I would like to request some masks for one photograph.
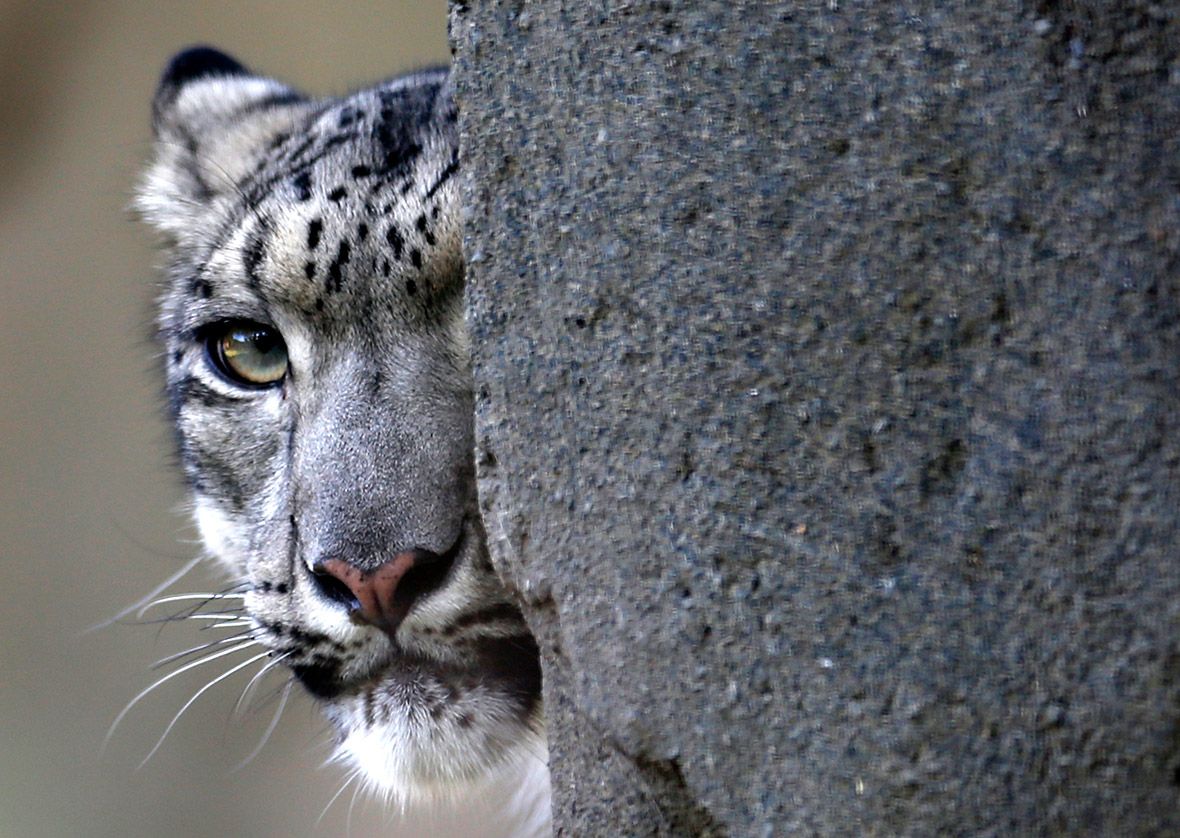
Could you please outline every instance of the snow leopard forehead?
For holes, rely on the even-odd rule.
[[[458,163],[455,136],[455,110],[443,70],[418,73],[337,100],[313,101],[274,81],[250,75],[243,67],[212,63],[198,79],[170,69],[155,103],[155,121],[162,151],[148,175],[138,203],[145,216],[173,239],[175,258],[161,320],[165,333],[182,333],[214,318],[312,322],[328,332],[362,320],[367,334],[383,320],[413,324],[456,304],[462,271],[456,213],[450,212]]]

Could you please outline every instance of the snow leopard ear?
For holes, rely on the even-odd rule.
[[[208,47],[193,47],[179,53],[167,64],[153,101],[154,159],[141,184],[135,205],[147,221],[182,244],[196,233],[207,210],[221,195],[234,194],[271,145],[290,129],[305,110],[306,98],[276,80],[255,75],[230,56]]]

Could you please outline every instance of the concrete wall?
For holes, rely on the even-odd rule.
[[[480,487],[496,562],[521,595],[543,647],[559,834],[727,834],[1160,834],[1180,830],[1180,318],[1180,21],[1173,3],[784,2],[469,2],[452,3],[468,205],[469,312],[476,355]]]

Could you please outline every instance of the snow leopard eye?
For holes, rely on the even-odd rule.
[[[225,324],[214,329],[206,338],[208,357],[217,371],[231,382],[245,387],[265,387],[276,384],[285,377],[288,367],[288,356],[285,344],[276,330],[256,323],[239,323]]]

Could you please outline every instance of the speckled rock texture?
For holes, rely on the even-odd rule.
[[[1180,6],[1173,2],[623,2],[469,0],[451,7],[467,196],[468,311],[475,357],[479,484],[496,565],[520,595],[543,648],[559,835],[1180,835]]]

